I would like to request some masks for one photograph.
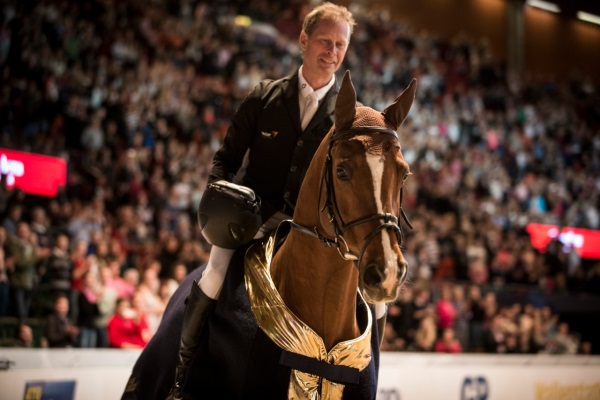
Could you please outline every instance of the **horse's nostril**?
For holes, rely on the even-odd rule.
[[[401,261],[398,266],[397,277],[399,281],[403,281],[406,276],[408,272],[408,263],[405,261]]]
[[[366,267],[363,277],[363,281],[365,285],[373,287],[381,285],[382,281],[382,276],[379,271],[377,265],[371,264]]]

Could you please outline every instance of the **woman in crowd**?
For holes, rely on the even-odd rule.
[[[129,299],[119,298],[116,303],[116,309],[114,314],[110,319],[107,327],[109,342],[111,347],[120,348],[144,348],[149,339],[148,323],[144,316],[131,307],[131,303]]]

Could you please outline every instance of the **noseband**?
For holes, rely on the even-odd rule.
[[[333,183],[332,161],[331,152],[333,145],[337,140],[349,138],[361,133],[377,133],[390,135],[399,140],[396,131],[387,128],[374,126],[366,126],[364,127],[356,127],[334,132],[329,140],[329,145],[319,192],[318,204],[321,204],[322,188],[326,188],[326,200],[319,212],[326,210],[334,233],[333,239],[323,236],[316,227],[310,229],[291,221],[291,226],[295,229],[319,239],[324,246],[337,248],[340,255],[346,260],[355,261],[357,268],[361,265],[362,258],[369,244],[378,233],[384,230],[390,230],[396,233],[400,245],[402,241],[402,232],[397,216],[389,213],[381,214],[374,214],[344,223],[337,204]],[[365,241],[358,255],[351,252],[347,243],[343,236],[345,232],[354,227],[374,220],[383,221],[364,238]],[[408,226],[413,229],[402,207],[403,188],[400,192],[400,206],[399,213]],[[345,249],[341,249],[342,244]]]

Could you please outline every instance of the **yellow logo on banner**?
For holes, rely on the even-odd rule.
[[[42,386],[29,386],[26,391],[24,400],[41,400],[42,396]]]
[[[593,400],[600,399],[600,382],[592,384],[566,385],[561,385],[555,382],[549,384],[543,383],[536,383],[535,398],[537,400]]]

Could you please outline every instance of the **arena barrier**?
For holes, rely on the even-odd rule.
[[[391,353],[382,353],[378,393],[377,400],[499,400],[508,399],[531,400],[585,400],[600,399],[600,356],[507,355]],[[56,400],[106,400],[119,399],[129,376],[131,369],[139,354],[139,350],[99,349],[22,349],[0,348],[0,400],[16,400],[31,399],[44,400],[51,397]]]

